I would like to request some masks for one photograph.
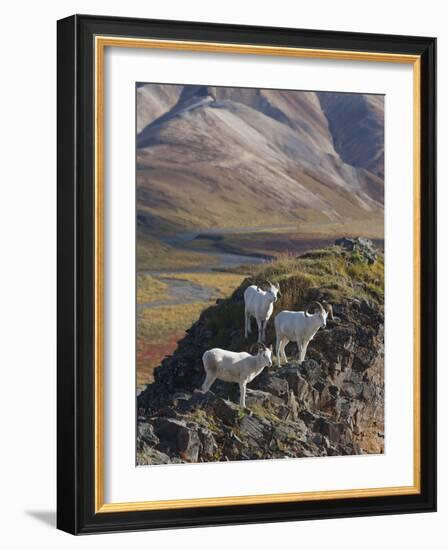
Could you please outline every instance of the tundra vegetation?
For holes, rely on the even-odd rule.
[[[215,271],[207,272],[184,272],[180,273],[167,271],[160,275],[155,276],[141,271],[137,276],[137,387],[142,388],[153,380],[153,369],[158,366],[164,357],[172,353],[177,345],[177,341],[182,339],[186,331],[199,316],[201,312],[212,304],[219,298],[229,297],[244,278],[244,274]],[[168,284],[164,280],[177,281],[195,285],[203,289],[203,300],[200,295],[197,300],[186,303],[180,303],[174,299],[170,301],[169,296]]]
[[[384,452],[384,261],[382,252],[365,239],[342,239],[335,245],[307,252],[298,257],[286,254],[261,266],[247,266],[240,269],[243,280],[229,296],[200,311],[174,352],[165,358],[154,372],[154,380],[138,396],[138,429],[137,464],[142,464],[340,455]],[[333,305],[335,321],[328,315],[325,327],[320,328],[309,344],[305,359],[301,362],[295,342],[286,347],[288,363],[279,367],[275,361],[247,384],[244,408],[238,405],[240,398],[238,384],[216,380],[207,392],[200,391],[206,377],[202,357],[206,351],[216,348],[237,352],[248,351],[257,339],[256,329],[248,340],[244,333],[244,291],[251,285],[264,285],[268,280],[280,287],[281,295],[275,303],[273,316],[284,310],[299,311],[314,300]],[[275,323],[268,323],[265,343],[275,344]]]

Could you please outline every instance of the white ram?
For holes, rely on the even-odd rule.
[[[245,352],[234,352],[218,348],[214,348],[206,351],[203,355],[202,360],[206,375],[205,381],[202,386],[202,391],[207,392],[210,388],[216,379],[239,384],[240,390],[240,405],[245,408],[246,385],[263,371],[264,368],[272,366],[272,347],[268,348],[263,344],[258,344],[258,351],[255,356]]]
[[[275,318],[274,322],[276,334],[276,346],[277,366],[281,366],[281,361],[287,362],[287,358],[285,352],[286,345],[291,341],[296,342],[299,354],[299,362],[304,361],[308,345],[320,328],[326,326],[327,316],[330,315],[330,319],[334,320],[332,306],[326,303],[326,310],[321,303],[315,301],[304,311],[281,311]],[[317,304],[317,311],[311,315],[308,308],[313,304]]]
[[[244,291],[245,314],[245,337],[247,338],[251,331],[251,319],[253,316],[256,320],[258,328],[258,342],[263,342],[266,337],[266,325],[272,314],[273,310],[273,305],[280,293],[279,284],[268,283],[267,290],[264,290],[255,285],[250,286]]]

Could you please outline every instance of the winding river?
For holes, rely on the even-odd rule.
[[[266,259],[262,257],[224,252],[217,247],[209,250],[200,250],[189,244],[201,234],[210,234],[216,236],[236,230],[228,228],[214,228],[210,230],[180,233],[172,237],[160,239],[164,242],[176,248],[193,251],[197,254],[202,254],[213,258],[212,262],[193,267],[152,270],[146,270],[142,272],[151,275],[167,285],[167,297],[161,300],[138,304],[138,310],[168,305],[183,304],[208,301],[216,295],[217,290],[186,279],[170,277],[169,274],[211,273],[216,271],[235,268],[241,265],[257,265],[265,263]],[[241,228],[246,231],[252,228]]]

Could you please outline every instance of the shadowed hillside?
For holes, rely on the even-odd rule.
[[[336,94],[328,92],[318,92],[317,95],[323,110],[328,120],[335,148],[343,161],[357,167],[365,168],[380,177],[384,178],[384,97],[380,95],[346,94]]]

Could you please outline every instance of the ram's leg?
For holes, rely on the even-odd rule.
[[[280,367],[281,365],[281,349],[282,339],[277,336],[276,341],[276,351],[277,363],[277,367]]]
[[[257,318],[258,334],[258,342],[261,343],[262,341],[263,322],[262,321],[258,321],[258,319]]]
[[[240,406],[245,408],[246,406],[245,400],[246,394],[246,383],[244,382],[245,383],[240,383]]]
[[[205,392],[209,391],[210,388],[216,379],[216,376],[208,372],[207,371],[206,377],[202,386],[202,391]]]
[[[248,335],[251,334],[251,318],[250,314],[246,309],[245,311],[245,338],[248,338]]]
[[[262,324],[263,328],[262,341],[265,342],[266,342],[266,335],[267,321],[263,321]]]
[[[288,361],[285,351],[286,347],[289,342],[290,341],[284,338],[281,343],[281,353],[282,359],[286,364]]]
[[[300,360],[302,363],[305,359],[305,357],[307,350],[307,349],[309,342],[304,342],[302,346],[302,350],[300,358]]]
[[[302,361],[302,354],[303,348],[302,341],[298,340],[300,341],[296,341],[297,346],[298,350],[299,363],[303,362]]]

